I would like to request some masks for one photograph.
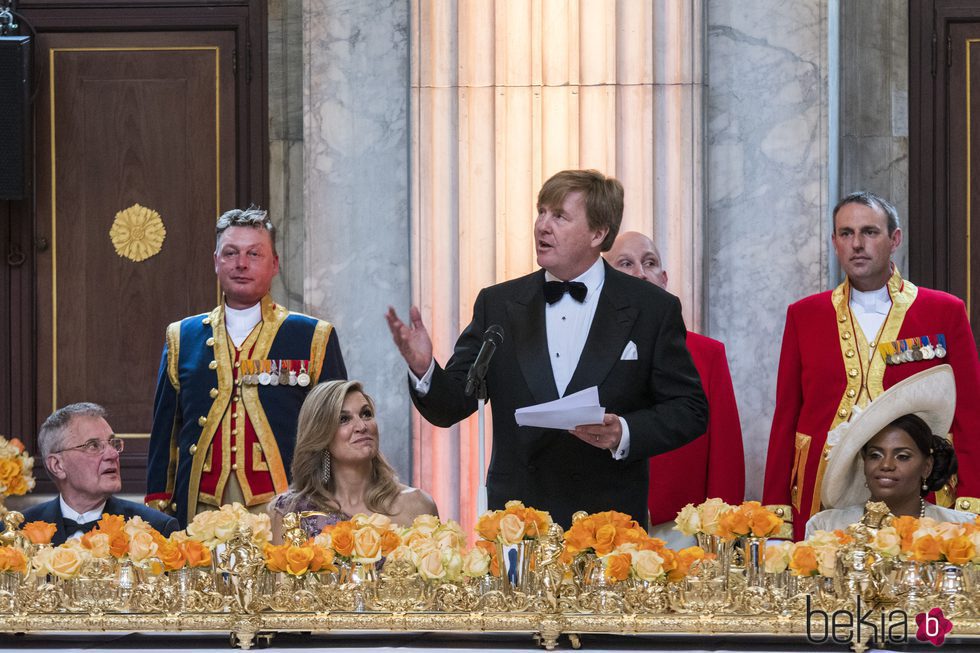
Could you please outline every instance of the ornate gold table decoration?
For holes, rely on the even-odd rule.
[[[755,635],[802,640],[832,621],[834,612],[860,612],[865,605],[881,623],[878,643],[886,643],[885,621],[894,636],[902,614],[907,638],[915,637],[915,615],[937,607],[954,625],[951,637],[980,637],[980,608],[976,589],[978,527],[898,520],[817,535],[804,543],[775,543],[740,556],[720,575],[718,554],[696,547],[673,552],[622,514],[580,515],[566,534],[541,513],[515,503],[480,520],[478,545],[469,548],[459,525],[424,516],[408,529],[397,528],[381,515],[358,515],[311,538],[300,528],[302,514],[285,516],[283,545],[271,545],[267,520],[234,505],[200,515],[186,530],[165,538],[140,521],[106,515],[92,532],[58,547],[48,545],[51,535],[42,523],[23,525],[12,512],[5,515],[0,548],[0,632],[205,631],[230,634],[233,643],[245,649],[270,633],[295,631],[484,632],[529,634],[550,651],[563,633],[576,645],[580,634]],[[869,632],[848,634],[855,650],[863,650]],[[737,532],[741,516],[728,517]]]

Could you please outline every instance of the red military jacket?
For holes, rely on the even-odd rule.
[[[688,503],[698,504],[709,498],[718,497],[731,504],[738,504],[744,500],[745,473],[742,436],[733,386],[724,345],[719,341],[688,331],[686,343],[700,377],[703,389],[709,404],[709,421],[707,431],[697,439],[679,448],[650,458],[650,476],[648,500],[650,523],[654,525],[674,520],[678,512]]]
[[[777,379],[775,412],[770,437],[762,501],[792,517],[792,533],[796,540],[802,539],[807,519],[820,510],[820,492],[829,450],[826,444],[827,433],[849,417],[855,405],[863,407],[892,385],[931,366],[947,363],[953,367],[957,391],[956,408],[951,433],[959,464],[958,483],[954,489],[957,509],[978,512],[980,491],[980,443],[977,432],[980,422],[980,363],[963,301],[947,293],[921,288],[903,280],[896,269],[886,285],[893,304],[876,339],[868,342],[849,309],[850,284],[846,281],[832,291],[812,295],[788,307]],[[880,353],[895,341],[927,336],[933,345],[940,334],[945,340],[946,356],[888,365]]]

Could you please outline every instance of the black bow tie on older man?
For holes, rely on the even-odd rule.
[[[548,304],[553,304],[559,301],[566,292],[575,300],[580,303],[584,302],[588,291],[587,287],[584,283],[576,281],[546,281],[544,285],[544,292],[545,298]]]
[[[62,524],[66,534],[66,538],[69,538],[76,533],[86,533],[94,528],[98,521],[98,520],[81,523],[75,521],[67,518],[62,518]]]

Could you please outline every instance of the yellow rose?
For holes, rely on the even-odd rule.
[[[107,558],[110,554],[110,536],[105,533],[101,533],[93,530],[84,534],[81,539],[82,543],[89,551],[94,558]]]
[[[313,560],[314,556],[314,552],[311,547],[303,546],[289,546],[286,551],[285,555],[286,561],[286,572],[291,575],[298,576],[307,572],[310,564]]]
[[[893,526],[889,526],[879,530],[875,536],[871,543],[872,548],[883,556],[890,557],[894,557],[898,556],[901,550],[901,537]]]
[[[525,523],[522,518],[514,514],[504,514],[499,523],[499,536],[502,543],[507,544],[516,544],[523,540],[525,532]]]
[[[711,535],[717,535],[720,516],[732,507],[718,498],[710,498],[697,507],[700,524],[700,530],[704,533]]]
[[[788,541],[780,541],[767,545],[764,557],[764,568],[767,573],[780,573],[786,570],[789,564],[791,547],[793,543]]]
[[[449,581],[457,581],[461,579],[463,566],[463,559],[459,551],[455,549],[441,549],[444,569],[446,569],[446,575],[445,579]]]
[[[47,572],[64,579],[69,579],[77,577],[81,570],[84,562],[84,555],[76,547],[57,547],[51,550],[51,553],[45,562]],[[106,552],[108,552],[108,546],[106,546]]]
[[[838,547],[835,545],[828,545],[826,546],[814,547],[818,568],[819,574],[825,577],[835,577],[837,573],[837,555]]]
[[[490,556],[480,549],[475,547],[465,554],[467,555],[463,558],[462,574],[466,576],[471,577],[480,577],[484,576],[489,572],[490,562]]]
[[[189,538],[199,542],[211,544],[214,543],[214,523],[218,513],[215,511],[207,511],[196,514],[186,529],[186,533]]]
[[[141,562],[150,557],[156,556],[158,549],[158,545],[151,532],[138,532],[133,535],[129,547],[129,554],[132,560],[136,562]]]
[[[417,516],[413,522],[412,527],[419,530],[424,533],[431,534],[442,525],[437,516],[425,514]]]
[[[691,502],[678,512],[673,530],[676,530],[687,536],[692,536],[701,531],[701,525],[699,512]]]
[[[437,549],[433,548],[423,555],[417,562],[417,566],[420,577],[428,581],[442,580],[446,575],[446,569],[443,564],[442,553]]]
[[[246,520],[248,515],[236,515],[234,510],[220,510],[214,511],[213,526],[213,534],[214,542],[201,542],[213,546],[219,543],[225,543],[231,540],[234,536],[238,528],[240,521],[243,521],[243,516]]]
[[[392,550],[386,557],[386,562],[391,561],[401,561],[408,560],[414,563],[414,556],[411,549],[403,544]]]
[[[272,541],[271,520],[269,514],[256,514],[248,513],[246,517],[242,520],[250,529],[252,533],[252,541],[256,544],[260,546]]]
[[[654,581],[660,579],[664,573],[663,563],[664,561],[663,557],[656,552],[651,550],[639,550],[632,553],[632,572],[638,578],[645,581]]]
[[[975,554],[975,548],[970,538],[964,535],[960,535],[941,541],[942,550],[947,560],[951,563],[959,565],[965,564],[971,561]]]
[[[433,540],[429,539],[417,539],[409,546],[416,564],[427,554],[432,551],[438,551],[440,550]]]
[[[153,527],[140,517],[138,516],[133,516],[126,521],[123,527],[123,531],[131,540],[137,533],[149,533]]]
[[[286,571],[287,567],[286,553],[290,546],[287,544],[276,545],[266,544],[263,551],[266,559],[266,568],[271,572],[282,572]]]
[[[434,541],[440,548],[449,549],[460,549],[466,540],[462,533],[450,528],[439,528],[432,535]]]
[[[354,531],[353,536],[353,548],[354,550],[352,558],[353,562],[368,563],[372,563],[381,559],[381,547],[382,539],[378,531],[371,527],[364,527]]]

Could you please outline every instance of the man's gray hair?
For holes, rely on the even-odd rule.
[[[79,417],[97,417],[105,419],[107,415],[106,409],[99,405],[88,401],[68,405],[58,409],[45,420],[40,429],[38,439],[41,458],[44,462],[50,454],[61,449],[63,444],[65,433],[72,419]]]
[[[247,209],[232,209],[219,216],[216,225],[216,246],[222,235],[228,228],[237,227],[262,228],[269,232],[272,243],[273,253],[276,253],[276,229],[268,216],[268,211],[250,205]]]
[[[899,228],[899,221],[897,209],[888,201],[876,194],[869,191],[858,191],[850,194],[841,199],[835,207],[832,214],[833,218],[834,229],[836,230],[836,216],[839,210],[845,205],[854,203],[863,205],[881,211],[886,215],[888,235],[890,236],[894,234],[895,230]]]

